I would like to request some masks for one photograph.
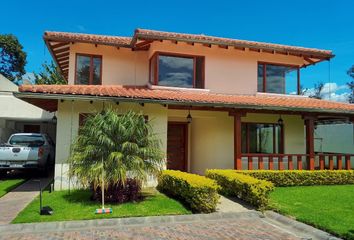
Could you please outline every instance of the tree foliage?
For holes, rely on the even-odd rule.
[[[18,40],[17,37],[11,34],[7,34],[1,35],[0,33],[0,74],[1,74],[13,82],[17,78],[21,78],[21,76],[25,74],[26,57],[27,57],[26,53],[23,51],[23,47]]]
[[[314,92],[309,96],[310,98],[321,99],[323,98],[322,91],[323,93],[324,83],[322,82],[318,82],[320,83],[316,83],[314,86]]]
[[[153,132],[151,125],[146,121],[143,115],[130,111],[124,114],[118,114],[113,109],[109,109],[104,112],[89,116],[82,127],[80,128],[78,136],[72,147],[72,152],[69,160],[70,168],[69,172],[70,176],[74,176],[79,182],[85,186],[92,185],[96,188],[101,187],[102,169],[104,169],[105,189],[115,184],[125,183],[128,178],[137,180],[142,182],[146,181],[148,176],[155,176],[161,171],[164,161],[164,154],[160,147],[160,142],[157,137]]]
[[[353,80],[347,83],[347,87],[348,86],[350,91],[348,101],[349,99],[349,103],[354,103],[354,64],[347,72],[348,74]]]
[[[48,85],[55,84],[59,85],[62,84],[66,84],[66,81],[62,74],[60,72],[56,65],[52,62],[50,64],[44,63],[42,64],[42,68],[43,68],[41,72],[37,74],[38,73],[34,73],[35,80],[35,84],[44,84]]]

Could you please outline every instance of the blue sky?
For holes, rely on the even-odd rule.
[[[329,63],[325,62],[302,70],[301,75],[302,84],[310,89],[316,83],[320,81],[333,83],[327,85],[334,99],[340,99],[342,93],[347,90],[342,86],[350,80],[346,72],[354,62],[354,13],[353,15],[354,1],[347,0],[335,1],[326,0],[314,1],[305,0],[289,1],[274,0],[262,1],[182,1],[65,1],[19,1],[14,0],[2,2],[1,18],[3,23],[0,28],[0,33],[12,33],[18,37],[28,55],[27,72],[39,71],[42,62],[50,60],[50,55],[43,43],[42,37],[44,30],[77,32],[116,35],[131,36],[136,27],[160,30],[202,34],[249,40],[261,41],[334,50],[333,51],[336,56],[330,63],[330,80],[329,76]]]

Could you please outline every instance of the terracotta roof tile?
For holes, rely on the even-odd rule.
[[[46,31],[43,38],[55,41],[81,42],[94,43],[101,44],[122,46],[129,47],[132,40],[132,38],[130,37],[113,36],[103,35],[90,34],[76,33],[60,32],[56,32]]]
[[[231,95],[203,92],[151,89],[146,87],[136,86],[124,86],[76,85],[21,85],[19,91],[23,93],[38,93],[38,98],[43,98],[42,93],[51,94],[78,95],[85,96],[97,96],[114,97],[135,100],[152,100],[156,101],[167,102],[171,104],[175,103],[194,104],[206,104],[214,106],[243,107],[258,109],[263,108],[267,109],[278,108],[287,109],[293,111],[300,111],[345,112],[354,115],[354,104],[350,104],[331,101],[313,99],[304,97],[288,96],[247,95]]]
[[[209,36],[202,34],[191,34],[170,32],[166,32],[153,30],[141,29],[136,29],[134,34],[140,37],[145,37],[163,39],[181,39],[193,41],[198,42],[198,41],[203,42],[218,44],[233,45],[243,45],[246,47],[265,48],[282,50],[287,51],[297,51],[313,53],[318,53],[330,56],[332,55],[332,51],[328,50],[322,50],[314,48],[309,48],[301,47],[286,45],[269,43],[252,41],[243,40],[227,38],[219,37]]]

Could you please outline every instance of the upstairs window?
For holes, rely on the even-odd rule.
[[[258,92],[274,93],[283,94],[299,94],[300,90],[300,72],[298,66],[279,65],[264,63],[258,63]]]
[[[100,85],[102,81],[102,56],[93,55],[81,54],[77,54],[76,57],[76,63],[75,80],[75,84],[82,85]]]
[[[192,88],[204,88],[204,56],[196,56],[177,54],[155,53],[150,60],[150,83],[154,85],[173,87]]]

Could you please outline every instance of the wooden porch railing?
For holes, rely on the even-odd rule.
[[[266,169],[271,170],[286,170],[284,169],[293,170],[295,169],[300,170],[307,169],[303,166],[308,164],[309,154],[242,154],[242,164],[243,166],[246,160],[247,167],[242,169],[255,170],[257,169],[262,170]],[[354,154],[327,153],[320,153],[315,155],[315,170],[322,170],[326,169],[331,170],[337,169],[340,170],[345,169],[350,170],[351,166],[350,161]],[[256,167],[253,166],[256,165]]]

